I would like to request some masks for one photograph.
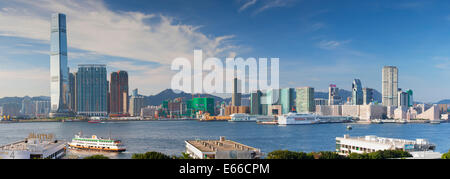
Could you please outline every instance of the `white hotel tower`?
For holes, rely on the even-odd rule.
[[[51,79],[50,83],[51,101],[51,110],[50,117],[64,116],[68,114],[69,110],[68,109],[69,89],[68,77],[69,73],[67,55],[67,46],[66,23],[66,15],[58,13],[56,14],[52,14],[51,27],[51,43],[50,66],[50,71]]]

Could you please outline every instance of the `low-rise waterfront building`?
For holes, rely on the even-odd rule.
[[[22,140],[9,144],[0,147],[0,159],[59,159],[65,156],[65,147],[66,143],[60,140],[56,140],[52,134],[37,134],[31,133],[26,139]]]
[[[427,151],[434,151],[436,146],[428,141],[424,139],[408,140],[403,139],[387,138],[374,136],[372,135],[360,137],[350,137],[348,134],[343,137],[336,137],[336,152],[341,155],[348,155],[352,153],[356,153],[360,154],[386,150],[401,150],[410,152]]]
[[[263,154],[261,153],[260,149],[252,147],[233,141],[224,139],[226,138],[221,136],[219,140],[189,140],[185,141],[186,147],[186,151],[192,158],[197,159],[257,159],[261,158]]]
[[[317,106],[316,107],[316,114],[326,116],[341,116],[342,114],[342,105],[319,105]]]
[[[434,105],[425,111],[417,115],[418,120],[419,119],[434,120],[440,120],[441,117],[440,114],[439,108],[435,105]]]

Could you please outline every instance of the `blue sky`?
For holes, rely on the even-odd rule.
[[[110,71],[117,70],[128,70],[130,74],[130,88],[138,88],[145,95],[154,94],[170,86],[170,79],[173,74],[169,65],[172,59],[179,56],[192,56],[193,49],[200,48],[210,55],[222,58],[233,55],[241,57],[280,57],[280,87],[314,86],[317,91],[325,91],[331,82],[341,88],[349,90],[353,79],[360,78],[364,87],[370,87],[381,91],[381,70],[384,65],[396,65],[399,69],[399,87],[413,90],[415,101],[432,102],[450,98],[448,78],[450,71],[450,2],[433,0],[414,1],[368,0],[233,0],[226,1],[214,0],[167,0],[161,1],[121,0],[88,1],[60,0],[6,0],[0,2],[0,84],[0,96],[49,95],[49,55],[50,13],[61,12],[68,15],[69,66],[73,72],[80,63],[106,63]]]

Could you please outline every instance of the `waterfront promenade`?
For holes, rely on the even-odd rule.
[[[286,126],[270,125],[259,125],[255,123],[182,121],[105,121],[105,123],[69,122],[12,123],[0,124],[0,144],[2,145],[23,139],[29,132],[42,133],[52,133],[62,140],[70,141],[76,133],[82,131],[86,135],[95,135],[107,137],[111,134],[112,137],[122,140],[127,147],[127,151],[111,158],[130,158],[133,153],[144,153],[148,151],[156,151],[171,155],[178,155],[186,150],[184,140],[207,139],[216,139],[224,135],[229,139],[260,149],[264,153],[281,149],[309,152],[316,151],[335,151],[335,137],[347,134],[354,136],[374,135],[384,137],[408,139],[424,138],[437,145],[436,152],[446,153],[450,147],[450,123],[432,124],[403,124],[387,123],[379,125],[352,124],[353,130],[346,130],[346,123],[311,125],[290,125]]]

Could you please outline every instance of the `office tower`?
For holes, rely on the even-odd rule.
[[[232,102],[232,106],[240,106],[241,104],[241,97],[240,88],[239,88],[241,84],[240,85],[241,80],[238,80],[238,78],[234,78],[233,81],[233,87]]]
[[[374,90],[371,88],[363,88],[363,104],[367,105],[374,101],[374,96],[373,98]]]
[[[359,79],[354,79],[353,83],[352,84],[352,97],[351,104],[356,105],[362,105],[363,103],[363,94],[361,82]]]
[[[34,103],[30,97],[26,96],[22,101],[20,113],[25,116],[28,117],[33,117],[35,113],[35,108]]]
[[[400,89],[398,91],[398,96],[397,94],[398,98],[398,105],[396,106],[403,107],[407,107],[409,103],[408,100],[408,93],[404,92]]]
[[[329,93],[328,104],[331,105],[337,105],[341,103],[341,97],[339,95],[339,88],[336,87],[336,85],[332,84],[329,87]]]
[[[297,113],[311,113],[315,111],[314,91],[314,88],[310,87],[304,87],[300,88],[296,88],[296,97],[295,101],[296,105],[296,109]]]
[[[384,66],[382,72],[382,104],[385,106],[397,106],[398,104],[398,91],[397,93],[398,87],[398,71],[397,67],[393,66]]]
[[[36,117],[40,118],[44,118],[47,117],[50,111],[50,101],[34,101],[35,105],[35,113]]]
[[[281,110],[282,114],[286,114],[292,111],[294,111],[296,104],[295,100],[296,98],[296,92],[294,88],[285,88],[280,90],[280,100]]]
[[[123,115],[128,113],[128,103],[129,101],[128,96],[129,92],[128,79],[128,73],[125,71],[117,71],[119,72],[115,72],[111,73],[110,86],[110,113],[112,114],[116,114]]]
[[[69,73],[69,89],[70,87],[69,94],[69,100],[68,107],[72,112],[76,112],[76,106],[75,108],[76,100],[76,77],[76,73]]]
[[[79,65],[78,68],[76,84],[77,89],[77,112],[79,115],[90,116],[107,116],[107,78],[106,65],[94,64],[88,64],[84,65]]]
[[[410,107],[414,106],[413,95],[413,91],[411,89],[407,89],[409,90],[406,90],[406,92],[408,95],[408,107]]]
[[[138,94],[138,90],[136,89],[134,89],[132,95],[130,99],[129,110],[129,114],[132,116],[140,116],[141,110],[144,106],[144,96]]]
[[[252,115],[258,115],[262,114],[262,109],[261,100],[262,92],[259,90],[255,90],[257,91],[252,92],[250,96],[251,103],[250,104],[250,110]]]
[[[66,15],[58,13],[56,14],[52,14],[51,27],[51,46],[50,69],[51,81],[50,85],[51,99],[51,105],[52,117],[56,116],[63,115],[68,112],[69,90],[69,84],[68,77],[69,73],[67,63],[68,63],[67,56],[67,47],[66,24]]]

